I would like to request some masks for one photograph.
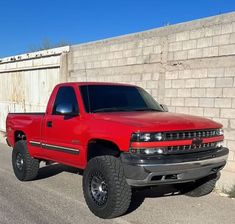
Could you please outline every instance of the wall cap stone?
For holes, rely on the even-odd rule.
[[[123,37],[126,42],[131,41],[135,38],[141,38],[143,39],[151,37],[156,37],[156,33],[158,37],[162,36],[166,36],[168,35],[186,31],[189,31],[202,28],[220,24],[227,23],[231,23],[231,21],[235,21],[235,12],[229,12],[231,13],[227,13],[213,16],[204,18],[202,18],[191,21],[184,22],[156,28],[151,29],[138,32],[131,33],[104,39],[87,42],[74,45],[70,47],[75,50],[81,48],[87,48],[89,45],[91,48],[95,46],[98,47],[99,45],[108,44],[117,44],[121,42],[123,42]]]
[[[29,60],[37,58],[47,57],[52,56],[59,55],[63,53],[66,53],[70,51],[70,46],[66,46],[62,47],[54,48],[51,49],[39,51],[28,53],[12,56],[7,57],[3,58],[0,58],[0,64],[9,63],[13,63],[18,61]]]

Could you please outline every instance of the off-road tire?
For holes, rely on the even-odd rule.
[[[32,158],[29,153],[27,147],[26,142],[25,140],[21,140],[17,142],[16,142],[12,152],[12,164],[14,173],[18,180],[19,179],[21,181],[29,181],[35,179],[37,176],[39,168],[39,160]],[[20,155],[21,160],[21,164],[19,159],[19,157]],[[17,163],[18,161],[18,165],[17,167]]]
[[[216,183],[219,178],[220,174],[218,173],[219,174],[214,174],[196,181],[194,182],[178,185],[181,186],[177,189],[180,189],[181,193],[191,197],[200,197],[208,194],[212,192],[215,187]]]
[[[99,217],[104,219],[108,219],[120,216],[124,214],[128,209],[130,205],[131,199],[131,187],[127,184],[122,165],[119,159],[113,156],[99,156],[94,158],[89,161],[87,167],[84,172],[83,177],[83,191],[86,202],[88,206],[92,213]],[[92,192],[92,188],[91,184],[93,179],[96,175],[100,175],[104,180],[107,191],[104,202],[100,205],[96,200],[94,195]]]

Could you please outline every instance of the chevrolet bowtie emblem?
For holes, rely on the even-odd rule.
[[[197,138],[193,138],[192,141],[192,145],[193,147],[197,147],[201,145],[203,143],[203,139],[198,137]]]

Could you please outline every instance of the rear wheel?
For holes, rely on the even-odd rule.
[[[39,167],[39,160],[33,158],[29,155],[26,143],[27,142],[23,140],[19,140],[21,141],[16,142],[12,152],[12,164],[15,175],[20,181],[27,181],[35,179],[38,173]]]
[[[188,196],[194,197],[198,197],[206,195],[212,192],[215,187],[216,183],[219,178],[220,174],[218,173],[217,173],[201,179],[194,182],[182,184],[178,185],[177,187],[180,191],[182,193]]]
[[[131,187],[127,183],[124,174],[123,168],[119,159],[112,156],[100,156],[94,158],[90,160],[84,172],[83,179],[83,190],[85,199],[88,206],[91,211],[97,216],[104,219],[117,217],[125,213],[129,207],[131,199]]]

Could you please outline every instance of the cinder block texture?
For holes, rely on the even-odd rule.
[[[166,102],[172,112],[187,113],[208,117],[222,123],[225,129],[225,144],[230,147],[231,152],[229,158],[229,163],[235,161],[234,155],[235,151],[235,59],[235,13],[226,14],[161,28],[143,32],[100,41],[80,45],[72,46],[70,54],[73,55],[71,65],[68,70],[73,72],[73,79],[83,81],[89,80],[96,81],[113,81],[137,84],[145,88],[161,103]],[[90,66],[80,68],[76,67],[79,62]],[[154,74],[158,74],[157,79],[154,79]],[[230,171],[230,164],[225,168]],[[80,76],[85,72],[86,76]]]

